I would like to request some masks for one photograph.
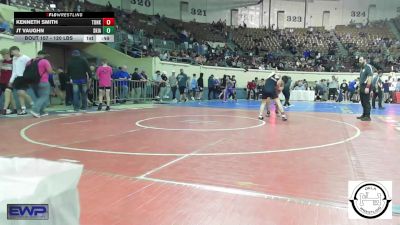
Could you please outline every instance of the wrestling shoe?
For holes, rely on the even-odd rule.
[[[266,117],[270,117],[270,111],[267,111]]]
[[[371,121],[371,118],[368,116],[362,118],[359,120],[364,121]]]

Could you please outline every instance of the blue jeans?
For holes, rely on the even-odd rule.
[[[73,84],[73,103],[74,109],[75,111],[79,111],[81,109],[86,110],[87,108],[87,84]]]
[[[49,104],[50,96],[50,92],[51,88],[49,83],[47,82],[42,82],[38,84],[37,89],[37,93],[36,99],[34,105],[32,109],[35,113],[42,114],[44,114],[44,110]]]

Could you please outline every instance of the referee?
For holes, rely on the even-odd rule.
[[[359,90],[361,102],[363,108],[363,112],[362,116],[356,118],[361,120],[362,121],[371,121],[370,114],[371,109],[370,98],[370,90],[372,79],[373,73],[373,69],[371,65],[367,63],[365,58],[360,56],[359,61],[360,65],[361,63],[360,80],[360,85]]]

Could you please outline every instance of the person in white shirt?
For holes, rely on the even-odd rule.
[[[29,87],[28,83],[24,81],[23,74],[25,70],[26,65],[31,59],[31,58],[27,56],[20,53],[20,49],[16,46],[12,46],[10,49],[10,52],[13,57],[13,62],[12,75],[10,79],[10,86],[12,86],[17,91],[19,102],[20,102],[21,110],[18,114],[19,115],[25,115],[27,114],[26,109],[26,104],[25,106],[26,100],[30,105],[33,102],[31,98],[27,93],[26,91]]]

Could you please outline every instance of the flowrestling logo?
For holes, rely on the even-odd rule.
[[[390,181],[369,182],[357,181],[349,181],[348,186],[349,201],[348,206],[348,214],[350,219],[358,219],[362,218],[373,219],[392,219],[392,182]]]

